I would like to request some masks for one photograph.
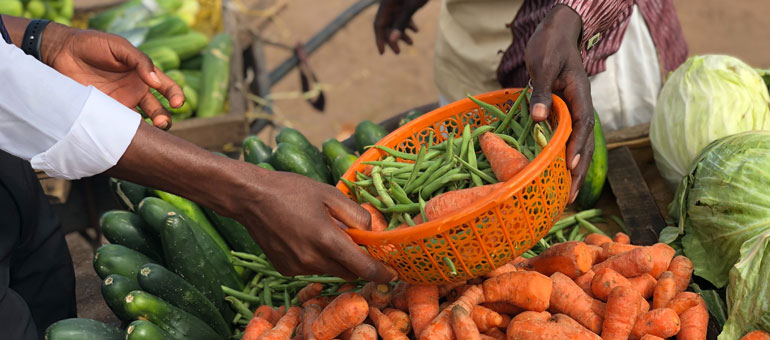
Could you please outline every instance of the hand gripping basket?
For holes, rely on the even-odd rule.
[[[566,143],[571,132],[571,120],[565,102],[553,95],[553,113],[549,119],[556,130],[553,137],[535,160],[498,190],[487,197],[456,213],[409,228],[380,232],[351,229],[346,230],[354,241],[366,247],[372,256],[397,270],[402,280],[412,283],[431,283],[435,284],[467,280],[489,272],[527,251],[546,234],[561,214],[567,204],[571,179],[565,160]],[[496,118],[468,99],[464,99],[425,114],[391,133],[377,144],[416,154],[422,144],[426,144],[432,130],[438,143],[448,137],[447,131],[462,131],[464,125],[469,124],[474,127],[491,123]],[[518,96],[514,88],[480,95],[478,99],[497,106],[505,113]],[[385,152],[370,147],[342,177],[355,182],[355,173],[364,169],[362,162],[384,158]],[[445,256],[451,259],[457,270],[457,275],[453,275],[443,260]],[[341,181],[337,186],[344,194],[351,195],[348,187]]]

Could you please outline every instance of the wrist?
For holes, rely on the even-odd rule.
[[[573,9],[566,5],[556,4],[549,12],[543,22],[543,28],[547,30],[563,36],[568,40],[574,42],[575,46],[579,46],[582,39],[583,24],[580,15]]]
[[[41,60],[44,63],[50,66],[53,64],[62,50],[70,46],[72,37],[76,34],[76,30],[64,25],[52,22],[47,25],[42,33],[40,52]]]

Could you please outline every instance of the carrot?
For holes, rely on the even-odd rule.
[[[275,309],[271,307],[266,305],[262,305],[257,308],[254,315],[256,317],[260,317],[270,322],[273,326],[277,323],[281,316]]]
[[[437,339],[455,339],[451,324],[450,315],[450,311],[455,305],[459,305],[468,310],[472,310],[473,307],[484,300],[484,291],[478,286],[468,286],[463,295],[448,307],[440,312],[425,328],[420,335],[419,338],[424,340]]]
[[[662,243],[658,243],[647,247],[653,259],[653,268],[649,274],[653,276],[656,280],[659,278],[661,274],[667,270],[676,252],[673,248],[666,244]]]
[[[310,305],[303,308],[302,322],[301,333],[305,340],[315,340],[312,329],[312,325],[313,323],[321,313],[322,309],[319,305]]]
[[[411,329],[411,322],[408,315],[404,312],[400,310],[389,308],[382,311],[391,321],[398,330],[405,334],[409,333]]]
[[[341,333],[337,336],[337,339],[342,340],[351,340],[353,332],[353,330],[356,328],[355,327],[347,329]]]
[[[676,290],[676,282],[674,278],[673,273],[667,271],[662,273],[660,277],[654,290],[653,296],[653,300],[652,309],[664,308],[678,293]]]
[[[587,329],[579,323],[570,317],[564,314],[556,314],[551,317],[551,321],[552,321],[558,324],[562,324],[567,326],[572,327],[580,331],[586,337],[591,338],[597,340],[603,339],[596,334]]]
[[[512,318],[511,322],[522,321],[542,321],[544,322],[549,320],[553,316],[549,312],[545,311],[543,312],[525,311]]]
[[[497,340],[505,340],[506,338],[506,334],[498,328],[492,328],[484,332],[484,334]]]
[[[310,283],[299,291],[296,296],[300,304],[302,304],[307,301],[320,295],[323,289],[323,285],[320,283]]]
[[[595,339],[585,332],[566,324],[548,321],[543,321],[529,320],[527,321],[513,321],[508,328],[507,335],[507,340],[544,340],[565,339],[582,340]]]
[[[679,316],[687,310],[698,305],[702,302],[702,298],[697,293],[689,292],[683,292],[678,294],[671,300],[670,300],[666,306],[666,308],[672,308]]]
[[[481,340],[498,340],[498,338],[493,337],[483,333],[480,335]],[[500,340],[504,340],[506,338],[504,337]],[[503,335],[505,336],[504,333]]]
[[[476,202],[480,199],[487,196],[494,191],[500,188],[505,183],[501,183],[491,184],[446,192],[431,198],[427,203],[425,209],[425,214],[429,221],[454,213]]]
[[[384,340],[408,340],[408,337],[398,329],[395,326],[386,315],[381,312],[378,308],[374,307],[369,307],[369,317],[374,323],[378,333],[382,338]]]
[[[589,245],[600,246],[603,244],[611,242],[613,240],[605,235],[597,233],[590,233],[585,237],[584,242]]]
[[[362,324],[353,328],[352,333],[349,340],[378,340],[377,332],[374,326],[367,324]]]
[[[619,232],[614,235],[613,240],[614,242],[626,244],[630,244],[630,236],[622,232]]]
[[[639,276],[633,277],[628,279],[632,286],[646,299],[648,299],[652,297],[657,280],[648,273]]]
[[[273,324],[263,318],[258,316],[254,316],[249,322],[246,327],[242,336],[242,340],[256,340],[263,334],[272,328],[273,328]]]
[[[358,287],[355,285],[350,283],[346,283],[342,285],[336,290],[336,292],[341,293],[343,293],[355,290]]]
[[[662,308],[658,309],[654,309],[637,317],[636,321],[630,335],[630,339],[639,339],[646,334],[651,334],[665,339],[676,335],[680,329],[680,321],[678,316],[674,310],[667,308]]]
[[[475,323],[479,331],[485,331],[490,328],[499,327],[503,327],[503,318],[500,314],[489,309],[485,307],[477,305],[478,306],[474,306],[470,314],[472,319]]]
[[[595,277],[595,273],[594,271],[589,269],[589,271],[582,275],[578,277],[574,280],[577,285],[581,287],[588,295],[594,297],[593,294],[591,286],[593,278]]]
[[[642,340],[664,340],[664,339],[654,335],[649,334],[645,334],[641,339]]]
[[[389,284],[376,284],[375,288],[371,292],[370,298],[368,301],[370,306],[375,307],[379,309],[383,309],[390,304],[392,297],[392,290]]]
[[[527,310],[538,311],[545,311],[549,306],[549,302],[552,292],[552,284],[549,278],[537,272],[519,271],[504,274],[487,280],[483,283],[484,297],[487,302],[507,302]]]
[[[549,276],[556,272],[560,272],[568,276],[573,279],[584,274],[590,269],[593,262],[593,256],[591,251],[585,243],[578,241],[570,241],[556,244],[547,249],[542,253],[528,260],[525,266],[526,269],[537,271],[544,275]]]
[[[368,305],[365,299],[356,293],[348,292],[338,296],[322,311],[318,317],[312,324],[312,329],[313,333],[318,340],[327,340],[332,339],[347,329],[355,326],[361,323],[366,319],[368,312]]]
[[[507,328],[507,327],[510,323],[512,319],[509,315],[505,314],[500,314],[502,321],[500,324],[501,325],[497,328]]]
[[[370,222],[370,230],[377,232],[383,231],[388,228],[388,223],[384,216],[375,206],[370,203],[361,204],[361,207],[368,211],[371,217]]]
[[[451,294],[458,294],[452,298],[456,299],[462,293],[456,289],[465,285],[467,281],[460,281],[458,282],[453,282],[438,286],[438,293],[440,298],[449,296]]]
[[[453,331],[457,339],[468,340],[481,340],[479,330],[471,317],[469,312],[460,305],[455,305],[451,311],[450,318]]]
[[[408,304],[409,313],[414,334],[419,338],[425,328],[439,313],[439,302],[438,287],[434,285],[410,285],[407,289],[406,293]]]
[[[487,302],[480,305],[487,308],[500,314],[506,314],[515,315],[521,313],[523,309],[506,302]]]
[[[593,312],[603,318],[606,312],[606,303],[596,299],[593,299],[591,309]]]
[[[312,298],[308,300],[303,303],[302,304],[303,307],[306,307],[310,305],[316,305],[322,308],[322,309],[326,307],[328,305],[329,301],[328,297],[324,296],[322,297],[318,297]]]
[[[278,307],[277,312],[280,317],[283,317],[286,313],[287,312],[286,307],[287,306],[283,305]]]
[[[699,303],[695,306],[688,309],[679,315],[681,327],[677,335],[677,340],[705,340],[707,335],[707,331],[709,319],[709,314],[704,300],[699,297]]]
[[[602,258],[603,249],[599,246],[593,245],[587,245],[591,254],[592,258],[592,265],[600,262],[600,260],[604,260],[604,258]]]
[[[602,251],[600,255],[597,260],[598,262],[602,262],[609,258],[614,256],[620,254],[639,248],[639,246],[629,244],[625,244],[616,242],[609,242],[601,245]]]
[[[489,162],[498,181],[504,182],[515,176],[519,172],[529,164],[529,160],[521,152],[510,146],[500,137],[493,133],[488,132],[483,134],[479,138],[479,143],[483,153]]]
[[[668,271],[672,272],[674,276],[676,283],[676,288],[677,293],[682,292],[686,290],[690,282],[693,270],[693,265],[692,261],[688,258],[684,256],[676,256],[671,262],[669,266]]]
[[[492,271],[484,275],[485,277],[489,278],[498,276],[505,273],[518,271],[518,268],[514,265],[510,263],[505,263],[507,264],[501,265],[502,266],[496,268]]]
[[[592,270],[597,273],[604,268],[610,268],[614,270],[627,278],[641,275],[650,272],[653,266],[652,258],[647,249],[640,247],[627,252],[616,255],[609,258],[603,262],[593,266]]]
[[[286,340],[290,339],[293,332],[300,320],[302,309],[299,307],[293,306],[295,307],[290,307],[286,313],[271,330],[268,331],[258,338],[261,340]]]
[[[616,286],[611,292],[608,299],[606,312],[601,331],[602,338],[606,340],[611,339],[627,339],[630,334],[633,327],[639,311],[639,306],[641,298],[638,292],[637,292],[629,286]]]
[[[564,274],[558,272],[551,275],[551,279],[553,283],[553,287],[550,299],[550,307],[555,311],[569,315],[594,333],[599,333],[602,325],[602,317],[593,311],[592,307],[594,303],[594,299],[587,295],[577,284]]]
[[[640,308],[639,315],[643,314],[651,310],[651,307],[648,301],[643,299],[642,298]]]
[[[592,281],[591,286],[591,290],[594,297],[603,301],[607,301],[611,291],[616,287],[621,286],[631,287],[632,286],[629,280],[615,271],[609,268],[604,268],[597,272]]]
[[[765,332],[761,330],[758,330],[751,332],[743,336],[740,340],[770,340],[770,333]]]

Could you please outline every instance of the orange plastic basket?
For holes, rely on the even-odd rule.
[[[561,214],[567,204],[571,178],[565,162],[566,143],[571,131],[571,120],[565,102],[553,95],[553,112],[549,122],[557,128],[553,137],[534,161],[494,193],[457,213],[407,228],[381,232],[375,232],[352,229],[346,230],[353,240],[366,247],[372,256],[396,269],[403,280],[412,283],[442,283],[466,280],[489,272],[529,250],[544,237]],[[404,152],[416,154],[429,137],[431,130],[439,143],[448,137],[447,131],[461,131],[466,124],[476,127],[494,122],[496,118],[468,99],[463,99],[425,114],[391,133],[378,143]],[[516,88],[484,94],[476,97],[507,112],[518,96]],[[355,182],[355,173],[364,169],[362,162],[383,159],[386,152],[370,147],[342,177]],[[450,274],[450,269],[443,261],[444,256],[450,258],[457,269],[457,275]],[[341,181],[336,187],[352,198],[348,187]]]

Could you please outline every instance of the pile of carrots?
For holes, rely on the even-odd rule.
[[[333,340],[375,340],[379,338],[386,340],[466,340],[641,339],[649,340],[675,337],[679,340],[705,339],[709,315],[704,301],[698,294],[687,291],[693,268],[691,261],[683,256],[676,256],[673,248],[661,243],[650,246],[630,245],[628,235],[619,233],[612,238],[593,232],[583,241],[571,241],[555,244],[538,255],[528,259],[519,257],[481,278],[443,285],[411,285],[404,282],[393,284],[366,283],[357,293],[352,285],[340,286],[336,297],[323,293],[323,284],[310,283],[296,294],[300,307],[282,307],[278,310],[265,306],[258,307],[242,335],[242,340]]]

